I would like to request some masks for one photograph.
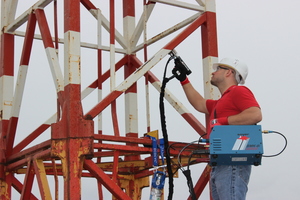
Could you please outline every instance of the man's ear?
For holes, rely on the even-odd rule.
[[[231,75],[235,76],[235,74],[233,70],[226,70],[226,74],[225,72],[226,77],[229,77]]]

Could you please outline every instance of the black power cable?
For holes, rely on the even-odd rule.
[[[180,74],[181,73],[183,73],[187,75],[191,74],[192,71],[189,69],[182,59],[178,56],[176,56],[176,54],[175,50],[172,50],[169,54],[171,55],[166,64],[164,72],[162,86],[161,85],[160,99],[159,106],[160,110],[161,122],[162,131],[164,139],[164,147],[166,154],[166,160],[167,168],[169,179],[169,191],[168,200],[172,200],[173,195],[174,191],[173,174],[170,156],[169,149],[170,151],[169,144],[167,130],[166,125],[166,121],[164,103],[165,88],[168,81],[169,81]],[[166,75],[167,67],[169,63],[173,58],[174,60],[176,69],[177,67],[176,73],[177,75],[173,74],[171,77],[167,78]]]
[[[288,141],[287,143],[287,138],[281,133],[276,131],[272,131],[264,130],[265,131],[261,131],[265,134],[273,133],[281,135],[284,139],[285,140],[285,144],[283,148],[279,153],[272,155],[263,155],[263,157],[274,157],[279,155],[286,149],[287,145]]]
[[[195,193],[193,184],[191,176],[191,172],[188,168],[188,170],[184,170],[183,173],[186,177],[187,181],[187,184],[189,189],[190,195],[192,200],[197,200],[196,195]]]
[[[180,164],[182,172],[185,176],[187,180],[187,184],[189,189],[191,199],[194,200],[198,199],[196,197],[196,195],[194,189],[193,182],[191,176],[191,172],[189,168],[191,163],[191,159],[193,155],[193,154],[194,153],[190,154],[188,161],[187,169],[185,170],[183,170],[183,166],[181,165],[180,156],[183,151],[189,146],[198,141],[193,141],[195,142],[192,142],[187,145],[183,148],[182,149],[179,154],[178,157],[178,163]]]
[[[166,119],[165,114],[164,101],[165,89],[167,82],[173,78],[174,76],[170,78],[167,78],[166,75],[167,66],[169,63],[173,58],[174,57],[170,57],[167,62],[164,73],[163,80],[161,88],[160,97],[160,102],[159,106],[160,110],[161,122],[162,132],[164,140],[164,147],[166,154],[166,161],[168,174],[169,180],[169,189],[168,200],[172,200],[173,195],[174,191],[173,175],[171,162],[169,150],[169,143],[166,125]]]

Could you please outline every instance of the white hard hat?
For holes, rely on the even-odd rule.
[[[240,84],[244,84],[248,74],[248,68],[246,64],[237,59],[233,58],[224,58],[218,63],[214,63],[213,65],[213,69],[216,70],[217,70],[217,67],[221,65],[226,66],[235,70],[236,72],[236,77],[235,77],[239,85]]]

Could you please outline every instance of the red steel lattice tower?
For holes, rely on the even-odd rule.
[[[21,3],[16,0],[1,0],[0,99],[0,140],[0,195],[3,200],[12,199],[13,189],[20,194],[20,199],[58,199],[59,183],[61,179],[64,199],[81,199],[81,179],[84,177],[95,178],[98,190],[99,199],[103,199],[103,186],[111,193],[114,199],[141,199],[141,189],[149,186],[149,178],[153,173],[151,155],[151,139],[139,132],[138,101],[138,80],[143,78],[146,92],[146,108],[141,108],[147,117],[145,124],[147,132],[153,131],[150,125],[150,111],[149,84],[160,91],[161,82],[154,73],[149,70],[154,67],[197,29],[201,29],[201,45],[205,98],[215,98],[216,95],[208,80],[212,71],[211,66],[218,58],[217,45],[215,0],[195,0],[194,2],[161,0],[143,1],[141,16],[136,22],[136,3],[142,1],[126,0],[121,1],[109,0],[105,1],[110,16],[106,17],[100,8],[104,1],[84,0],[41,0],[31,3],[27,1],[21,7],[28,6],[24,12],[17,13]],[[19,128],[20,121],[37,121],[37,118],[30,119],[28,113],[20,113],[24,103],[23,96],[29,89],[24,84],[32,81],[27,74],[31,67],[30,61],[35,59],[33,51],[37,48],[34,44],[37,40],[42,42],[43,48],[38,50],[47,54],[47,64],[51,72],[56,98],[52,99],[55,103],[54,115],[28,133]],[[159,5],[174,7],[194,12],[194,14],[153,37],[147,39],[147,29],[156,29],[158,22],[152,27],[147,23],[153,11]],[[187,123],[200,135],[205,134],[205,128],[175,97],[171,92],[166,90],[166,98]],[[94,61],[93,68],[96,79],[86,81],[90,84],[83,90],[83,59],[84,55]],[[94,23],[96,43],[82,43],[81,27],[83,20],[85,24]],[[200,196],[209,179],[209,167],[207,166],[195,185],[196,196]],[[117,101],[120,97],[124,98],[124,131],[121,127]],[[148,59],[148,48],[168,36],[172,39],[163,41],[161,46]],[[97,100],[87,109],[83,107],[83,99],[90,97],[95,90]],[[123,22],[123,34],[116,27],[116,16],[122,12]],[[108,117],[103,114],[108,110],[112,133],[105,132],[103,125]],[[90,18],[85,19],[82,10],[88,11]],[[82,54],[84,48],[94,52],[89,54]],[[171,150],[171,156],[178,155],[178,150]],[[36,140],[47,132],[51,133],[40,140]],[[53,16],[55,20],[49,20],[47,11]],[[207,161],[206,157],[199,157],[199,162]],[[40,196],[32,192],[36,186]],[[49,175],[54,177],[54,183],[49,181]],[[124,73],[121,78],[118,74],[122,69]],[[107,30],[108,37],[104,36],[103,30]],[[33,93],[32,98],[36,98],[35,91],[29,91]],[[121,4],[122,10],[114,9]],[[63,27],[63,31],[59,29],[59,22]],[[181,154],[188,157],[190,152]],[[162,18],[168,12],[160,14]],[[19,180],[19,174],[24,175]],[[51,4],[53,9],[48,9]]]

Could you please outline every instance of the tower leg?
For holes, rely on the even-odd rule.
[[[145,187],[149,187],[149,177],[146,177],[135,179],[134,175],[121,175],[122,179],[119,182],[120,187],[124,189],[127,195],[131,197],[132,199],[133,200],[141,200],[142,193],[142,189]]]

